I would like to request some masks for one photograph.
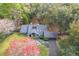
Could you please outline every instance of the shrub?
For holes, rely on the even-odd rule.
[[[68,31],[70,35],[65,37],[64,35],[63,37],[65,38],[61,38],[61,40],[59,40],[60,48],[60,54],[63,55],[68,55],[66,56],[71,55],[79,55],[79,46],[78,48],[79,44],[79,20],[75,21],[74,20],[71,24],[70,22],[70,29]]]
[[[5,41],[3,40],[8,36],[4,34],[5,33],[0,32],[0,42],[1,42]]]

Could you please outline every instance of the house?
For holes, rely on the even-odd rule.
[[[20,33],[23,33],[28,35],[28,36],[32,35],[40,37],[42,34],[44,37],[51,38],[57,37],[57,33],[53,32],[49,32],[47,29],[47,26],[45,25],[34,25],[28,24],[30,25],[22,25],[20,31]]]

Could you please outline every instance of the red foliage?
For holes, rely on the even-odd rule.
[[[36,56],[40,55],[40,49],[39,49],[37,44],[36,41],[30,38],[23,38],[25,39],[14,40],[10,42],[10,46],[6,49],[6,55],[10,55],[17,56],[21,55],[22,56]]]

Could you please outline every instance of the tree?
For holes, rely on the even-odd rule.
[[[63,55],[68,55],[66,56],[71,55],[73,56],[74,54],[75,56],[79,55],[79,46],[78,48],[79,44],[79,29],[78,31],[79,27],[78,24],[79,26],[79,20],[76,21],[75,19],[73,22],[69,24],[70,29],[68,29],[69,35],[65,37],[65,36],[58,41],[60,46],[60,54]]]
[[[61,31],[66,31],[69,27],[69,23],[73,21],[74,20],[79,18],[78,13],[79,15],[78,9],[79,9],[78,5],[79,6],[78,4],[29,4],[31,9],[30,10],[31,12],[30,13],[31,15],[35,15],[40,19],[40,23],[45,24],[47,24],[51,22],[56,23],[58,23],[60,25]]]
[[[0,5],[0,18],[4,18],[13,19],[19,19],[23,20],[24,23],[28,23],[28,18],[29,18],[28,14],[29,10],[27,5],[25,4],[18,4],[20,3],[14,4],[7,3],[3,3],[1,4]]]

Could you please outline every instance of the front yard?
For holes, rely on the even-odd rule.
[[[5,51],[10,45],[11,41],[16,40],[18,40],[26,38],[26,35],[17,33],[14,33],[12,34],[6,38],[4,40],[1,44],[0,42],[0,55],[5,55]],[[48,48],[43,45],[38,45],[38,46],[40,49],[40,54],[41,56],[48,55]]]

